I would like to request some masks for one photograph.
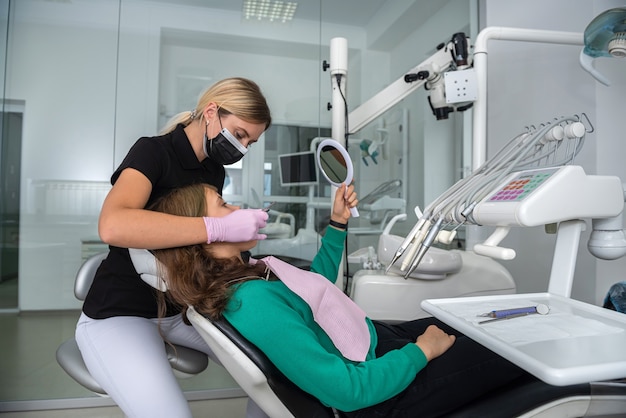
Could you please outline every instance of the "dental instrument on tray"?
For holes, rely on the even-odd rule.
[[[524,312],[526,313],[511,314],[513,315],[503,316],[498,318],[494,318],[478,322],[479,325],[492,322],[498,321],[505,320],[522,317],[529,315],[533,313]]]
[[[496,310],[486,313],[477,316],[481,317],[487,317],[492,319],[489,319],[478,322],[479,325],[496,321],[505,320],[522,317],[535,314],[544,315],[549,313],[550,309],[547,305],[543,304],[538,304],[537,306],[533,306],[520,308],[516,308],[500,310]]]
[[[498,152],[470,175],[456,183],[426,207],[422,216],[396,251],[386,271],[406,253],[400,268],[406,278],[415,270],[432,244],[439,239],[443,242],[450,240],[453,233],[461,225],[491,225],[497,227],[496,232],[483,244],[476,245],[473,250],[480,254],[509,260],[515,256],[513,250],[496,247],[506,235],[510,226],[536,226],[582,217],[609,218],[620,214],[624,206],[621,180],[612,176],[590,176],[585,174],[581,167],[572,164],[583,146],[586,134],[594,131],[588,117],[584,114],[555,118],[536,127],[532,126],[513,138]],[[451,232],[443,228],[453,227]]]
[[[534,314],[536,313],[542,315],[548,314],[550,310],[549,306],[542,304],[537,304],[539,305],[524,307],[507,309],[499,310],[493,310],[489,312],[478,315],[480,317],[499,318],[503,318],[515,315],[526,314]]]

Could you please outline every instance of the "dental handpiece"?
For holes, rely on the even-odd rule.
[[[432,227],[431,227],[423,241],[415,258],[410,267],[405,274],[404,278],[407,279],[418,266],[426,253],[430,248],[436,237],[441,228],[443,218],[440,217]]]
[[[422,217],[418,221],[414,226],[402,243],[398,248],[395,253],[385,270],[385,273],[387,273],[391,267],[402,255],[413,240],[415,236],[424,223],[426,219]]]
[[[411,243],[409,248],[402,262],[400,269],[401,271],[405,271],[411,264],[416,255],[416,254],[422,243],[432,224],[428,218],[422,226]]]
[[[412,273],[419,265],[424,256],[428,250],[429,248],[424,245],[420,245],[419,249],[416,254],[413,261],[409,267],[405,272],[403,277],[407,280]]]

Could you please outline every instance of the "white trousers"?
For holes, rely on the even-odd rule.
[[[127,316],[93,320],[83,313],[78,322],[76,330],[76,340],[85,363],[90,373],[127,416],[133,418],[183,418],[192,417],[188,403],[167,359],[163,337],[159,334],[159,326],[164,337],[172,343],[194,349],[206,353],[210,359],[219,363],[206,343],[194,328],[185,324],[181,315],[161,319],[160,324],[158,319]],[[262,418],[267,416],[250,400],[248,403],[247,418]],[[204,416],[210,417],[212,413],[208,411]]]

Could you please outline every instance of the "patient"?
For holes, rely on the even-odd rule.
[[[298,269],[270,256],[262,260],[243,260],[241,254],[255,246],[256,241],[233,243],[221,242],[188,246],[154,251],[168,282],[168,299],[183,306],[191,305],[210,318],[224,317],[246,338],[260,349],[295,384],[324,403],[353,417],[434,417],[441,416],[519,377],[525,372],[432,317],[398,324],[387,324],[372,320],[334,285],[342,257],[350,208],[358,203],[353,186],[342,185],[336,193],[331,218],[318,253],[312,263],[311,272]],[[153,210],[185,216],[224,216],[239,208],[226,204],[212,186],[196,185],[176,190],[158,202]]]

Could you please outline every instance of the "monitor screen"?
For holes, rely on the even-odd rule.
[[[281,186],[303,186],[316,185],[318,181],[317,172],[317,168],[315,160],[315,153],[311,151],[303,152],[279,155],[279,166]]]

